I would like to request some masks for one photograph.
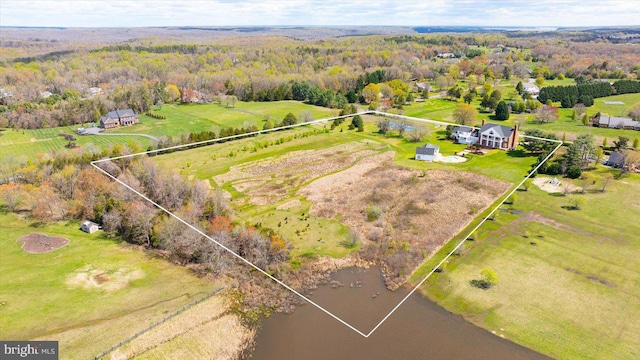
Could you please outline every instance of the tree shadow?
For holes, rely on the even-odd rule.
[[[576,211],[581,209],[578,207],[573,206],[569,205],[560,206],[563,208],[563,209],[571,211]]]

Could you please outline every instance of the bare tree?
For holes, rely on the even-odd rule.
[[[16,210],[18,206],[22,203],[23,199],[22,194],[18,185],[13,182],[0,186],[0,198],[7,209],[12,212]]]
[[[298,117],[302,122],[309,122],[314,120],[314,116],[312,112],[309,110],[304,110],[302,111],[301,111]]]
[[[415,125],[408,133],[408,135],[411,142],[421,142],[423,137],[429,134],[429,129],[423,126]]]
[[[544,105],[536,110],[535,114],[535,118],[536,122],[541,123],[547,123],[558,119],[558,108],[550,105]]]
[[[613,175],[610,173],[606,173],[601,176],[602,183],[601,192],[605,192],[606,190],[607,185],[613,180]]]
[[[398,119],[395,123],[396,127],[398,131],[399,136],[402,137],[404,133],[410,126],[407,120],[403,119]]]
[[[377,125],[381,134],[385,134],[390,131],[391,127],[391,120],[385,117],[377,122]]]

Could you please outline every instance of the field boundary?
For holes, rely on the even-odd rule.
[[[110,178],[128,189],[178,221],[192,229],[205,238],[219,246],[237,258],[314,306],[358,334],[366,338],[372,335],[411,295],[447,260],[458,250],[467,239],[499,209],[509,197],[545,163],[550,159],[563,144],[562,140],[554,140],[524,135],[520,135],[520,137],[552,142],[558,144],[542,162],[541,162],[494,207],[492,211],[449,252],[403,299],[372,329],[367,333],[361,331],[286,284],[228,248],[226,246],[163,207],[101,168],[98,163],[138,156],[154,154],[165,151],[204,145],[282,130],[295,128],[303,126],[322,123],[338,119],[369,114],[402,119],[439,125],[458,125],[446,122],[387,113],[374,110],[367,110],[347,115],[331,117],[290,125],[220,138],[180,145],[98,160],[91,162],[92,166]]]
[[[94,360],[98,360],[104,357],[115,350],[121,347],[142,335],[160,325],[164,323],[174,317],[180,314],[194,306],[208,299],[222,291],[226,287],[222,287],[217,289],[197,300],[188,304],[177,310],[171,314],[155,322],[143,329],[136,333],[121,341],[117,344],[104,351],[93,357]]]

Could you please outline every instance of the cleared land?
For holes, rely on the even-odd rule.
[[[163,121],[141,114],[140,119],[141,123],[133,126],[107,130],[110,136],[89,135],[81,136],[76,134],[75,130],[82,125],[32,130],[20,130],[6,129],[0,132],[0,152],[4,156],[24,157],[33,160],[48,155],[71,151],[81,151],[91,148],[98,152],[103,148],[109,148],[116,144],[128,144],[134,141],[140,149],[145,149],[153,142],[148,137],[122,134],[146,134],[154,136],[180,136],[190,132],[213,131],[219,132],[220,129],[230,127],[236,128],[254,125],[262,130],[265,116],[281,120],[291,111],[297,117],[303,112],[310,112],[316,119],[338,115],[338,110],[324,108],[293,101],[283,101],[268,103],[253,103],[239,102],[232,108],[214,104],[175,105],[169,104],[152,110],[153,113],[167,116]],[[73,135],[79,148],[70,150],[65,147],[68,142],[60,134]]]
[[[271,118],[281,121],[290,111],[297,117],[304,111],[310,111],[316,119],[337,115],[338,110],[319,107],[295,101],[280,101],[267,103],[237,102],[233,107],[215,104],[189,104],[185,105],[169,104],[152,109],[153,113],[167,117],[161,120],[144,115],[140,116],[141,123],[134,126],[107,130],[111,133],[143,133],[158,136],[175,136],[190,132],[213,131],[219,132],[220,129],[229,127],[236,128],[251,126],[257,126],[260,130],[264,126],[265,118]]]
[[[640,249],[640,221],[640,199],[629,194],[640,194],[640,175],[626,175],[612,183],[604,193],[596,191],[585,194],[586,204],[582,210],[567,210],[568,199],[558,194],[550,194],[533,186],[526,192],[518,192],[518,200],[512,210],[508,205],[497,219],[486,223],[479,231],[479,241],[467,242],[460,257],[452,257],[443,273],[434,275],[421,291],[444,307],[497,334],[556,358],[579,359],[634,359],[640,357],[640,300],[640,267],[636,257]],[[486,268],[494,270],[500,282],[489,290],[483,290],[470,286],[470,280],[481,278],[480,271]],[[416,281],[448,252],[455,242],[451,242],[415,275]]]
[[[67,238],[52,236],[47,236],[46,234],[36,233],[31,233],[22,236],[18,239],[16,241],[20,243],[23,243],[22,248],[25,252],[32,253],[41,253],[53,251],[66,245],[70,242]]]
[[[81,151],[90,148],[98,152],[103,148],[109,148],[116,144],[127,144],[131,142],[137,143],[140,148],[145,148],[152,142],[149,138],[138,136],[121,135],[109,136],[78,136],[74,131],[80,126],[70,127],[65,127],[30,130],[19,130],[7,129],[0,132],[0,151],[3,157],[25,157],[26,159],[35,160],[44,156],[71,151]],[[65,147],[68,142],[60,134],[73,135],[76,139],[77,149],[70,150]]]
[[[178,168],[186,175],[199,179],[208,179],[231,194],[236,217],[249,224],[255,224],[273,229],[292,243],[294,258],[322,256],[342,257],[363,246],[378,244],[382,248],[389,242],[389,249],[381,252],[399,259],[405,257],[395,250],[408,253],[405,260],[389,262],[388,285],[393,288],[421,262],[436,251],[444,243],[509,188],[509,183],[522,178],[533,158],[506,155],[501,151],[493,151],[483,157],[472,158],[464,164],[430,164],[413,160],[416,144],[395,136],[383,136],[375,132],[374,117],[368,117],[364,132],[345,131],[346,123],[329,133],[322,132],[266,147],[256,146],[281,138],[289,132],[278,133],[155,157],[156,161],[170,168]],[[462,150],[464,146],[440,140],[441,128],[429,135],[429,141],[442,145],[444,153]],[[369,206],[380,208],[380,212],[373,221],[364,214]],[[347,244],[350,234],[354,231],[361,236],[361,240]],[[497,161],[503,162],[500,171],[491,173]],[[492,174],[488,177],[472,174],[468,171]],[[393,165],[394,161],[414,169]],[[428,170],[425,177],[418,169]],[[496,177],[509,182],[495,181]]]
[[[196,277],[186,268],[175,266],[165,260],[143,252],[138,248],[125,246],[105,237],[102,232],[87,234],[80,231],[78,222],[45,225],[34,223],[12,214],[0,214],[0,272],[2,279],[0,290],[0,333],[5,340],[39,339],[60,341],[60,359],[85,359],[90,358],[182,307],[204,296],[220,286],[206,279]],[[35,254],[25,252],[17,239],[33,232],[68,238],[70,242],[65,246],[50,252]],[[212,302],[209,308],[194,307],[188,311],[192,314],[208,315],[202,312],[215,308],[219,311],[226,311],[226,307]],[[225,336],[231,346],[244,337],[237,326]],[[229,318],[222,319],[221,325],[216,325],[216,318],[207,326],[225,326],[236,320]],[[174,321],[179,321],[181,314]]]

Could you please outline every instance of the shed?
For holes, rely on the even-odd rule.
[[[98,224],[88,220],[86,220],[81,223],[81,230],[91,234],[99,230],[100,230],[100,226]]]

